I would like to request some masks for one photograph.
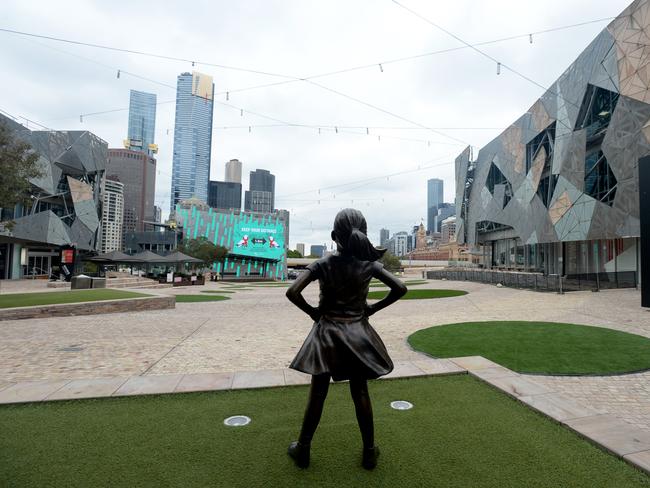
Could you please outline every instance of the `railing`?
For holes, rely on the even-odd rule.
[[[588,290],[597,291],[602,289],[623,288],[635,288],[637,284],[637,273],[633,271],[602,273],[590,273],[564,276],[554,275],[545,275],[540,273],[492,270],[466,269],[446,269],[427,272],[427,279],[445,279],[455,281],[468,281],[492,284],[499,284],[503,286],[541,291],[558,292]]]

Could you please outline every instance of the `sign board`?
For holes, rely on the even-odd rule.
[[[168,272],[166,276],[166,282],[169,283],[173,282],[174,278],[174,273],[172,272]]]
[[[61,251],[61,264],[73,264],[74,262],[74,250],[72,249],[64,249],[62,250]]]
[[[278,223],[264,224],[245,222],[235,223],[233,231],[233,244],[231,253],[237,255],[274,260],[280,260],[285,253],[284,228],[282,222],[278,221]]]

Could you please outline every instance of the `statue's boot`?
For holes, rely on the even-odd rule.
[[[294,461],[296,465],[300,468],[307,468],[310,463],[310,445],[306,445],[302,444],[298,441],[293,441],[289,446],[288,450],[288,454]]]
[[[362,466],[364,469],[371,470],[375,468],[377,464],[377,460],[380,453],[379,448],[376,446],[371,448],[364,448],[362,458]]]

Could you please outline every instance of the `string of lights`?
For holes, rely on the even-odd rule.
[[[483,53],[475,47],[488,44],[527,37],[532,41],[533,35],[549,33],[608,20],[611,18],[604,18],[536,31],[530,33],[506,37],[474,44],[470,44],[463,41],[464,46],[399,58],[332,71],[303,78],[299,78],[266,71],[237,67],[201,61],[192,61],[188,58],[183,58],[96,44],[33,33],[0,28],[0,32],[32,37],[109,50],[154,57],[203,65],[286,78],[284,81],[247,88],[227,90],[216,94],[225,94],[228,100],[230,93],[252,89],[261,88],[291,82],[303,81],[307,82],[316,78],[335,75],[379,66],[382,72],[384,65],[405,61],[466,48],[472,48]],[[413,122],[408,119],[364,101],[312,81],[312,85],[379,111],[406,121]],[[172,88],[173,86],[126,71],[118,69],[117,75],[124,74]],[[126,110],[125,108],[91,112],[78,116],[82,122],[85,117]],[[461,143],[470,145],[465,141],[444,134],[437,129],[433,129],[433,132]],[[103,64],[78,55],[76,57],[101,64]],[[414,124],[423,129],[429,130],[430,128],[420,124]],[[395,3],[419,16],[420,15],[396,2]],[[287,124],[287,126],[298,126],[298,124]],[[171,103],[170,100],[158,103]],[[543,88],[533,80],[528,80],[534,83]],[[497,60],[498,66],[503,66]]]

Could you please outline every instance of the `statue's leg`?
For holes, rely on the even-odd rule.
[[[350,378],[350,390],[354,402],[356,415],[362,438],[363,444],[362,466],[366,469],[374,469],[377,463],[377,459],[379,455],[379,449],[375,446],[374,435],[373,412],[366,379],[358,378]]]
[[[362,438],[364,448],[370,448],[374,447],[374,431],[372,407],[366,379],[351,378],[349,383],[352,397],[355,407],[356,415]]]
[[[311,384],[310,393],[303,421],[303,423],[299,439],[300,444],[305,445],[309,445],[312,439],[320,420],[322,414],[324,403],[328,393],[330,381],[330,375],[324,374],[322,375],[313,375]]]
[[[297,466],[301,468],[307,468],[310,463],[310,444],[320,420],[325,400],[329,389],[330,375],[325,374],[321,375],[312,375],[311,387],[299,440],[293,442],[289,445],[288,452],[289,456],[294,459]]]

